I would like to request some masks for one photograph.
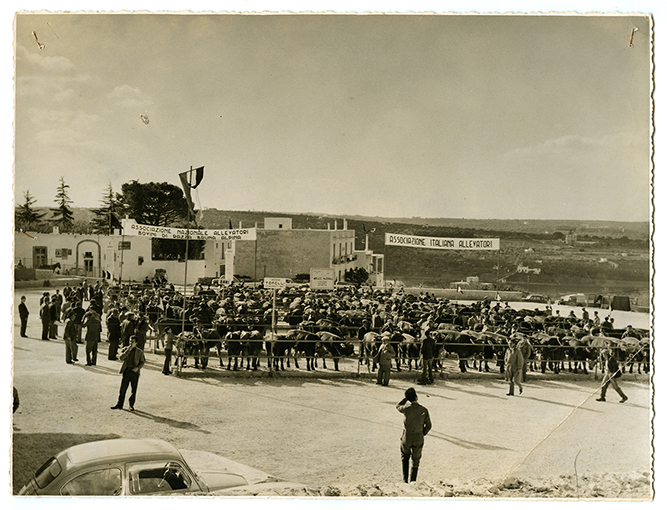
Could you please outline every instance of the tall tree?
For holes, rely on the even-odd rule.
[[[37,211],[33,207],[36,202],[36,198],[31,195],[28,189],[24,194],[24,204],[19,205],[15,213],[15,226],[16,230],[22,229],[26,231],[30,230],[35,231],[39,230],[43,225],[42,220],[46,213]]]
[[[68,194],[69,185],[65,183],[64,179],[61,175],[60,182],[57,188],[57,190],[55,201],[58,207],[52,209],[53,215],[51,219],[52,223],[60,227],[61,232],[66,232],[72,229],[74,222],[74,216],[69,204],[73,203]]]
[[[105,235],[109,235],[113,233],[114,228],[118,226],[118,221],[115,213],[120,209],[119,199],[116,193],[114,193],[111,183],[109,183],[101,199],[101,207],[92,210],[95,216],[91,222],[94,233]]]
[[[181,188],[166,182],[160,183],[151,182],[143,184],[136,181],[122,184],[120,198],[123,209],[123,213],[134,219],[139,223],[157,226],[168,226],[187,219],[188,205]]]

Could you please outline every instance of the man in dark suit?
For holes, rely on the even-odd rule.
[[[416,480],[424,443],[424,436],[428,434],[432,426],[428,410],[417,402],[418,398],[414,388],[408,388],[405,392],[405,398],[398,403],[396,409],[404,415],[404,429],[401,441],[401,456],[403,472],[403,479],[405,483]],[[412,456],[412,471],[409,470],[410,459]]]
[[[610,349],[604,349],[602,352],[602,358],[605,369],[603,383],[600,396],[596,401],[606,401],[606,392],[610,384],[612,386],[621,398],[620,403],[624,403],[628,398],[621,389],[616,380],[621,374],[618,364]]]
[[[55,295],[51,297],[51,302],[49,306],[50,323],[50,327],[49,338],[53,339],[57,339],[57,333],[59,317],[59,309],[56,296]]]
[[[49,335],[51,328],[50,304],[49,299],[43,298],[40,309],[40,318],[42,326],[42,340],[49,340]]]
[[[20,331],[20,337],[27,337],[26,332],[27,325],[29,313],[26,303],[26,296],[21,296],[21,302],[18,307],[21,324]]]
[[[145,363],[145,356],[143,351],[138,348],[136,335],[132,335],[129,340],[129,346],[123,349],[120,355],[120,359],[122,363],[120,370],[122,377],[118,400],[116,405],[110,409],[122,409],[124,404],[126,394],[128,387],[131,387],[131,394],[129,398],[130,411],[134,411],[134,406],[136,399],[140,370]]]
[[[433,368],[436,345],[435,340],[432,335],[429,327],[424,332],[421,346],[422,368],[422,375],[418,383],[423,385],[428,384],[433,384],[434,380],[433,375]]]

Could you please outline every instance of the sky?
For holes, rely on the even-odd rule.
[[[651,22],[646,16],[404,15],[76,14],[25,13],[15,19],[15,202],[22,204],[28,191],[41,207],[55,207],[56,189],[62,176],[75,207],[98,207],[109,184],[115,192],[128,181],[180,183],[177,174],[204,165],[204,179],[193,195],[198,208],[374,216],[648,221],[650,217],[651,57]]]

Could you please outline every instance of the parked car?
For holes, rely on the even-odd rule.
[[[224,470],[195,472],[186,462],[179,450],[165,441],[153,439],[114,439],[81,444],[67,448],[44,463],[36,472],[32,479],[20,490],[19,495],[105,496],[120,495],[200,495],[249,484],[244,476]]]

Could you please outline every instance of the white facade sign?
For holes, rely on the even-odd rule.
[[[122,221],[124,235],[130,235],[164,239],[195,240],[220,240],[224,241],[245,240],[256,241],[256,228],[224,229],[209,229],[205,230],[193,229],[164,227],[140,224],[132,219],[126,219]]]
[[[449,250],[500,250],[500,238],[444,238],[398,234],[385,233],[385,245],[392,246],[401,246]]]
[[[310,286],[311,290],[334,290],[335,278],[335,271],[332,269],[319,269],[311,268],[310,275]]]

